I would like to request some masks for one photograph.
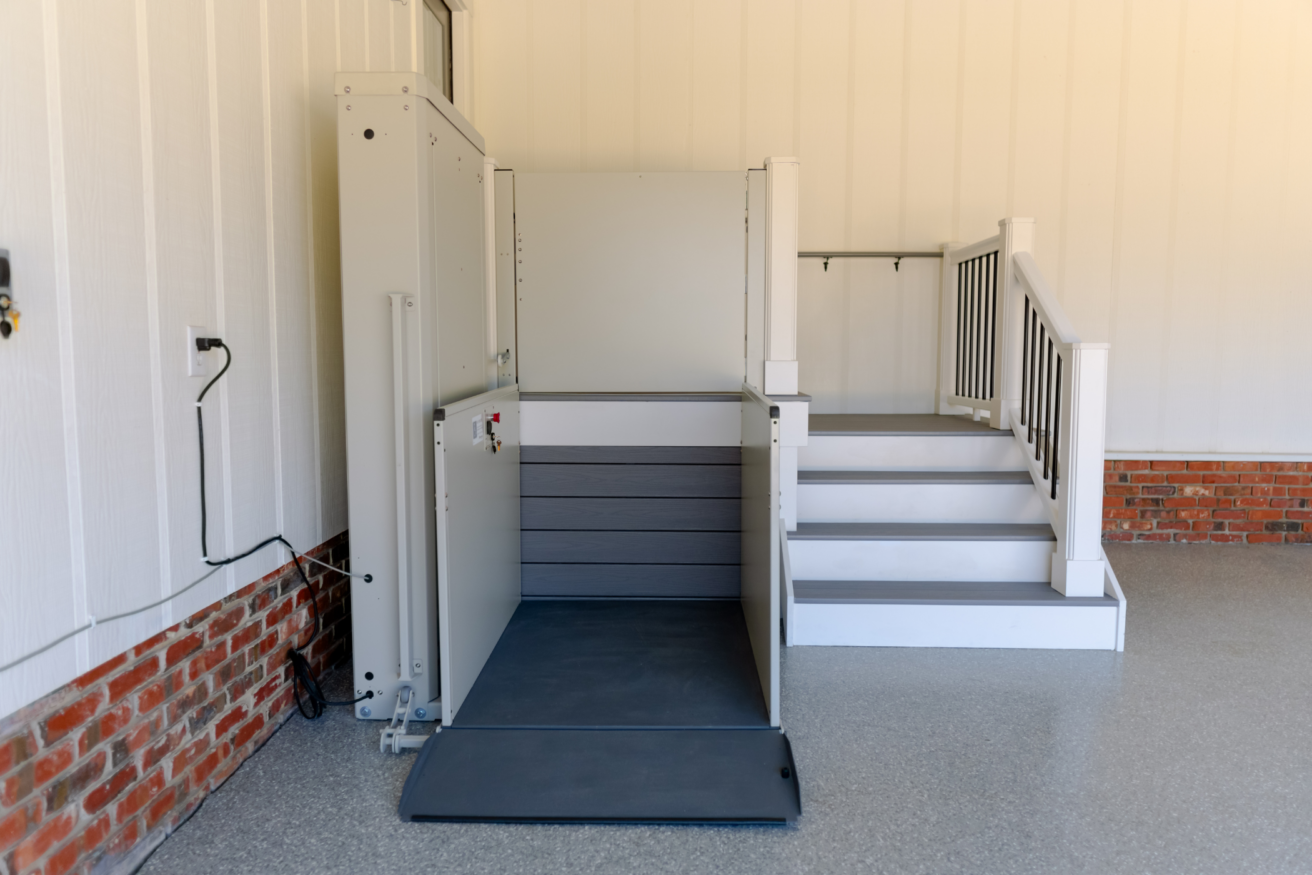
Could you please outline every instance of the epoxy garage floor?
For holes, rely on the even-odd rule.
[[[1312,873],[1312,550],[1298,547],[1108,547],[1130,603],[1125,654],[1083,652],[788,648],[783,657],[783,712],[801,778],[804,814],[794,828],[403,824],[396,815],[397,800],[415,754],[380,755],[377,724],[356,722],[343,707],[314,723],[294,717],[147,860],[142,873],[303,873],[387,871],[535,873],[797,873]],[[332,684],[344,696],[344,672]]]

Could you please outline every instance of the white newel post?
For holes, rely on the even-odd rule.
[[[1024,295],[1016,278],[1014,255],[1020,252],[1033,253],[1035,222],[1034,218],[1007,218],[999,221],[999,287],[1001,294],[999,321],[1003,334],[999,339],[1000,354],[995,357],[995,385],[999,387],[990,412],[990,424],[997,429],[1011,428],[1008,418],[1012,407],[1020,405],[1022,360]]]
[[[942,253],[939,323],[939,351],[938,378],[935,408],[939,415],[958,415],[968,413],[969,409],[950,403],[947,399],[955,393],[954,376],[957,363],[955,343],[957,318],[956,267],[953,252],[963,246],[959,242],[941,244]]]
[[[496,301],[497,293],[496,270],[495,173],[498,165],[496,159],[484,156],[482,182],[483,190],[484,246],[485,339],[485,367],[487,374],[487,387],[489,391],[496,389],[498,381],[498,346]]]
[[[1072,423],[1059,437],[1058,519],[1055,528],[1058,540],[1052,567],[1052,587],[1068,597],[1095,597],[1103,595],[1105,571],[1101,548],[1104,448],[1109,344],[1075,343],[1070,345],[1068,370],[1061,375],[1062,405],[1070,404],[1070,419],[1063,414],[1061,419]]]
[[[764,395],[794,395],[798,393],[797,330],[798,190],[798,158],[766,158],[766,180],[765,325],[766,345],[765,354]]]

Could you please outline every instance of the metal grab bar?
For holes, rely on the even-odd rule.
[[[407,311],[414,308],[414,296],[398,293],[389,293],[391,313],[393,375],[393,393],[397,567],[397,586],[399,618],[400,681],[405,682],[412,680],[411,661],[410,618],[411,614],[408,551],[406,445],[406,335]]]
[[[941,259],[944,254],[940,251],[872,251],[868,252],[850,251],[809,251],[797,253],[799,258],[822,258],[824,262],[824,269],[827,273],[828,263],[831,258],[893,258],[895,271],[899,269],[900,260],[904,258],[932,258]]]

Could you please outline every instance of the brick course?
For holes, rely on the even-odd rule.
[[[62,875],[67,872],[114,871],[140,844],[158,842],[182,821],[295,711],[286,649],[306,640],[313,618],[294,566],[289,564],[96,667],[55,692],[0,721],[0,875]],[[350,657],[349,578],[305,562],[323,617],[323,629],[308,655],[313,669],[322,675]],[[308,554],[343,569],[349,555],[345,532]]]
[[[1103,539],[1107,541],[1197,543],[1312,544],[1312,462],[1167,461],[1111,460],[1105,462]]]

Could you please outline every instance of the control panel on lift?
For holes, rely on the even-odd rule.
[[[485,413],[473,416],[471,423],[472,440],[474,445],[482,443],[485,451],[495,453],[501,449],[502,442],[497,433],[497,429],[501,421],[501,414],[497,412]]]

